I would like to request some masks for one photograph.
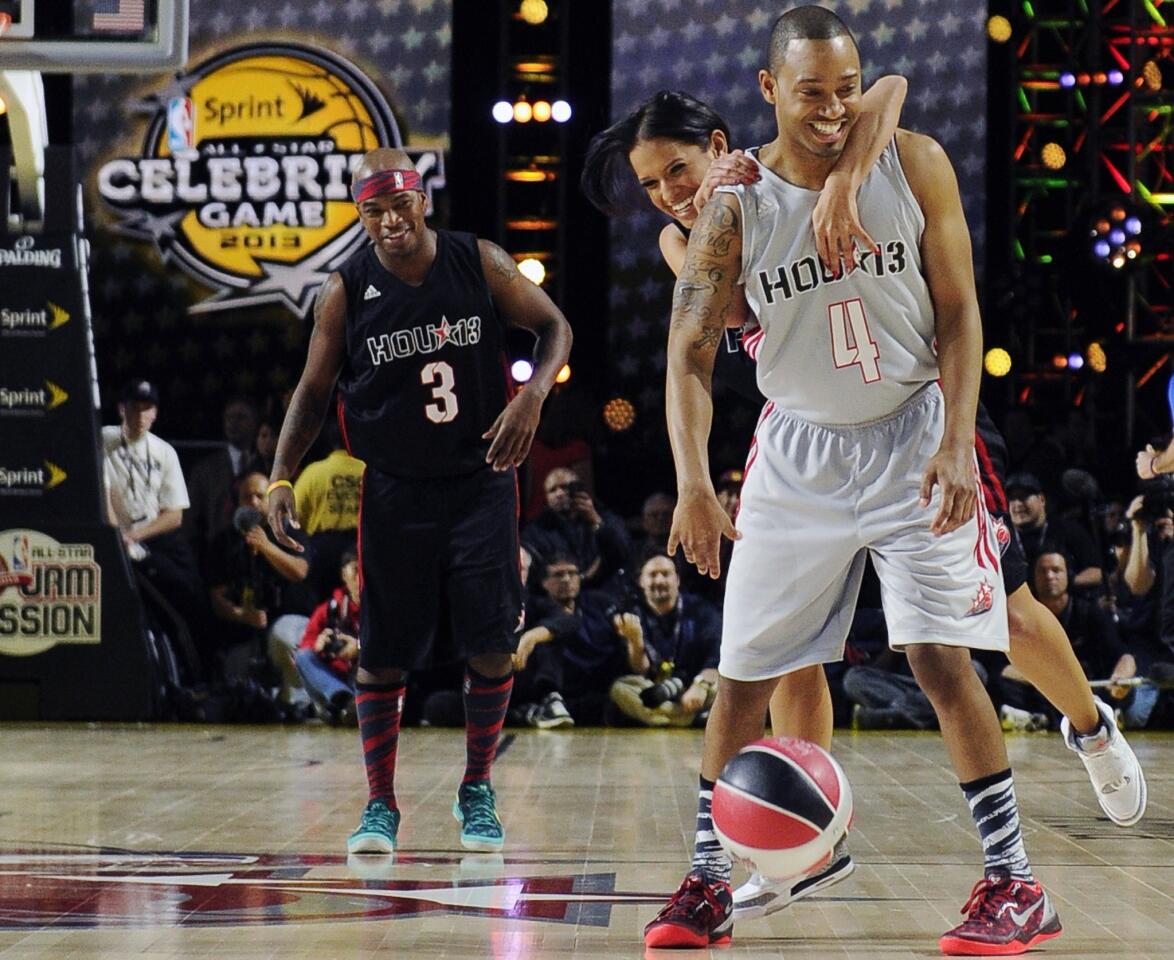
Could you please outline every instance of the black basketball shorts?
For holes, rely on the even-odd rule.
[[[490,653],[514,653],[522,610],[519,552],[517,479],[514,469],[497,473],[488,467],[469,475],[421,479],[390,476],[367,466],[361,488],[359,545],[361,578],[360,666],[368,670],[391,668],[413,670]]]

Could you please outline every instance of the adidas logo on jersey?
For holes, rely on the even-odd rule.
[[[377,298],[381,296],[381,292],[372,285],[369,285],[364,293],[363,300],[368,301]]]

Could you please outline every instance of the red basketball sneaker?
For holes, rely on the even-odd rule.
[[[964,922],[940,938],[939,945],[943,953],[950,955],[985,956],[1021,954],[1037,944],[1060,935],[1062,927],[1048,896],[1039,883],[1014,880],[1006,872],[992,870],[976,885],[961,912],[968,917]]]
[[[730,885],[722,881],[710,881],[697,872],[688,875],[670,901],[644,929],[645,945],[650,948],[704,948],[710,945],[728,943],[731,939],[733,927],[733,901]]]

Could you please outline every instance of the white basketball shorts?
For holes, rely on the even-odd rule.
[[[925,469],[939,446],[944,426],[944,399],[938,386],[931,383],[886,417],[864,424],[823,427],[766,404],[749,453],[737,524],[742,537],[734,546],[725,594],[720,673],[732,679],[748,681],[772,678],[809,665],[840,660],[854,612],[867,549],[871,554],[879,579],[891,647],[930,643],[1006,652],[1009,643],[1005,599],[994,527],[979,491],[976,516],[954,532],[938,537],[929,530],[942,496],[937,486],[929,507],[919,507],[919,492]]]

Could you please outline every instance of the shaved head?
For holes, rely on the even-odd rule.
[[[840,18],[829,10],[820,6],[808,5],[794,8],[777,18],[773,26],[768,47],[768,69],[775,75],[786,56],[787,48],[793,40],[830,40],[846,36],[855,46],[855,39],[848,28]]]
[[[377,148],[365,154],[353,175],[352,182],[356,183],[376,173],[388,170],[402,170],[415,171],[415,166],[405,151],[395,148]]]

